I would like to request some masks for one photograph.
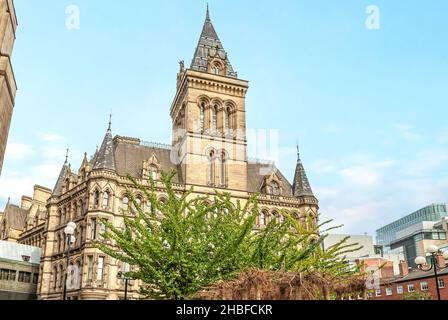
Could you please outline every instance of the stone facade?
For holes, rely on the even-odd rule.
[[[11,57],[16,36],[17,21],[13,1],[11,0],[0,0],[0,174],[1,174],[4,157],[11,120],[13,112],[15,97],[17,88],[11,62]]]
[[[302,220],[308,215],[317,216],[318,202],[313,194],[302,163],[298,157],[295,177],[292,185],[272,163],[247,161],[246,148],[246,115],[245,98],[249,83],[238,78],[216,33],[208,13],[193,61],[188,70],[181,61],[177,82],[177,91],[170,110],[172,121],[173,139],[171,145],[145,143],[139,139],[119,136],[113,137],[110,122],[101,146],[90,160],[85,153],[84,159],[78,170],[73,170],[67,159],[63,165],[57,182],[46,204],[46,217],[43,231],[39,231],[43,235],[41,268],[38,289],[40,299],[61,299],[66,268],[66,257],[67,243],[63,231],[69,221],[74,221],[77,225],[69,263],[79,269],[79,287],[68,290],[68,299],[122,299],[124,295],[124,284],[117,277],[118,271],[127,271],[129,267],[107,256],[93,246],[92,242],[100,237],[104,227],[100,222],[100,218],[106,218],[117,227],[124,226],[120,210],[126,210],[129,204],[126,188],[133,188],[126,176],[130,174],[141,183],[149,186],[149,176],[154,177],[161,202],[165,197],[163,187],[159,179],[160,173],[174,170],[177,174],[174,179],[173,189],[180,195],[193,186],[195,192],[191,196],[215,194],[215,190],[230,192],[235,203],[238,199],[243,203],[255,193],[261,193],[260,200],[261,213],[258,223],[261,228],[271,219],[280,219],[280,210],[286,210]],[[138,298],[137,291],[140,284],[134,280],[130,286],[129,297]],[[146,201],[143,195],[134,190],[145,209]],[[26,231],[23,236],[33,233],[32,229]]]

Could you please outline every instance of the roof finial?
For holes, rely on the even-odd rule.
[[[210,18],[209,9],[209,5],[207,2],[206,20],[206,21],[210,21],[211,19]]]
[[[112,118],[112,112],[110,112],[109,117],[109,123],[108,130],[110,131],[111,130]]]
[[[300,160],[300,151],[299,144],[298,141],[296,146],[297,148],[297,159]]]
[[[65,163],[69,162],[68,161],[69,150],[69,146],[67,146],[66,153]]]

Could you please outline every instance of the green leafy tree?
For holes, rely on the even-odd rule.
[[[253,268],[268,270],[286,270],[301,271],[308,270],[312,267],[337,273],[342,261],[337,255],[347,251],[352,248],[343,241],[329,251],[322,251],[322,242],[326,236],[318,236],[318,228],[315,224],[316,219],[310,216],[305,223],[300,223],[286,212],[281,212],[285,217],[284,221],[272,219],[265,228],[256,229],[256,220],[259,214],[256,194],[243,204],[239,201],[232,203],[230,194],[216,192],[216,196],[194,196],[193,188],[179,195],[173,189],[171,181],[175,173],[168,174],[162,173],[161,178],[167,197],[166,201],[158,201],[155,183],[151,178],[149,187],[141,185],[134,179],[130,177],[134,190],[139,190],[148,200],[151,210],[144,210],[130,188],[128,192],[132,204],[127,211],[122,212],[124,227],[119,229],[105,219],[106,230],[97,246],[109,256],[137,267],[126,276],[144,281],[141,292],[144,296],[154,299],[189,299],[200,290],[218,281],[234,279],[243,271]]]

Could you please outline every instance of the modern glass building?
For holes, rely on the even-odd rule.
[[[414,225],[424,221],[439,221],[444,217],[448,217],[448,208],[447,204],[432,204],[415,212],[410,214],[391,223],[377,230],[376,231],[376,241],[378,245],[388,246],[397,239],[396,236],[397,232],[401,231]]]

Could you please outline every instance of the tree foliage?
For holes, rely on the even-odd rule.
[[[121,213],[124,227],[117,227],[111,222],[104,220],[106,230],[97,246],[104,252],[112,257],[135,267],[127,276],[133,279],[142,280],[146,285],[140,290],[144,296],[154,299],[187,299],[193,297],[197,292],[218,281],[236,279],[240,273],[250,269],[260,269],[270,271],[280,270],[305,272],[309,271],[320,272],[336,277],[350,273],[340,255],[357,249],[355,244],[348,245],[346,239],[325,251],[321,246],[328,230],[318,231],[330,221],[316,225],[316,217],[309,215],[305,221],[300,222],[286,212],[282,212],[285,219],[271,219],[265,228],[257,228],[256,221],[259,214],[257,196],[250,197],[244,204],[239,201],[232,203],[230,194],[217,192],[214,196],[198,196],[193,193],[193,189],[183,192],[176,192],[171,184],[174,173],[168,174],[162,173],[161,178],[166,201],[159,201],[155,183],[151,178],[149,187],[141,184],[131,177],[132,189],[128,189],[131,205],[128,210]],[[137,190],[145,196],[149,205],[143,206],[137,199],[136,194]]]

